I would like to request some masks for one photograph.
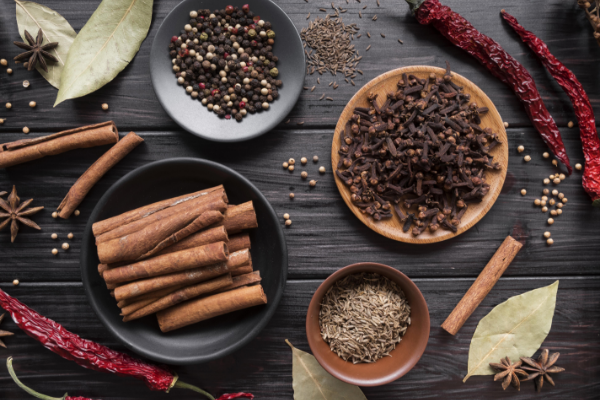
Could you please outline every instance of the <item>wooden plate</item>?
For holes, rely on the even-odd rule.
[[[464,88],[464,92],[471,94],[471,100],[476,102],[480,107],[486,106],[490,109],[482,118],[481,126],[491,128],[493,132],[497,133],[502,144],[497,146],[490,152],[495,162],[500,162],[501,170],[486,172],[485,177],[490,186],[490,190],[481,203],[471,204],[463,217],[456,233],[445,230],[441,228],[432,233],[427,230],[415,238],[410,231],[405,233],[402,229],[402,224],[394,212],[392,219],[375,221],[367,214],[361,213],[357,207],[352,204],[350,191],[334,173],[340,159],[338,152],[341,145],[341,137],[346,123],[350,118],[355,107],[369,107],[367,96],[370,92],[379,94],[379,99],[385,99],[388,93],[397,91],[396,84],[401,77],[403,73],[412,74],[420,78],[428,78],[432,72],[441,78],[446,70],[441,68],[426,66],[411,66],[390,71],[374,79],[361,88],[353,97],[343,111],[335,129],[332,146],[332,169],[337,186],[346,204],[363,223],[373,230],[389,238],[406,243],[423,244],[439,242],[456,236],[466,231],[478,222],[492,207],[501,191],[506,175],[508,163],[508,153],[507,136],[500,115],[492,102],[483,91],[470,81],[460,75],[453,72],[453,82]]]

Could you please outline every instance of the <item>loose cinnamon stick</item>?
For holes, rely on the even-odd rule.
[[[159,312],[157,315],[159,326],[162,332],[167,332],[181,328],[185,326],[235,311],[267,303],[267,298],[261,285],[244,287],[202,298],[194,299]]]
[[[123,310],[124,317],[122,321],[126,322],[141,318],[148,315],[155,313],[199,296],[203,294],[210,293],[231,285],[233,281],[229,273],[211,280],[187,287],[174,292],[149,304],[130,314],[125,314],[125,310]]]
[[[224,226],[218,226],[216,227],[197,232],[158,253],[158,255],[162,255],[171,253],[216,242],[226,242],[229,250],[231,252],[239,250],[231,250],[228,242],[229,240],[227,232]],[[248,246],[241,248],[250,248]]]
[[[121,310],[121,314],[122,316],[126,316],[135,312],[143,308],[148,305],[153,303],[159,299],[155,298],[148,298],[150,299],[141,300],[123,307]],[[175,291],[177,290],[173,290],[173,292]]]
[[[71,188],[66,196],[57,208],[58,216],[65,219],[71,215],[83,200],[92,187],[115,165],[144,140],[133,132],[130,132],[95,162],[88,169],[77,181]]]
[[[442,325],[441,325],[444,330],[453,335],[457,333],[469,317],[491,290],[522,247],[522,244],[509,235],[504,241],[470,288]]]
[[[250,201],[240,205],[227,208],[225,212],[225,218],[222,223],[225,227],[229,235],[232,235],[246,229],[250,229],[258,227],[256,215],[252,201]]]
[[[227,247],[224,242],[218,242],[203,246],[159,256],[128,265],[107,270],[103,273],[103,277],[107,284],[119,284],[145,278],[158,276],[190,269],[228,261],[228,252]],[[236,261],[241,257],[236,256]]]
[[[31,139],[25,139],[0,145],[0,168],[6,168],[15,165],[38,159],[51,155],[55,155],[78,148],[86,148],[110,144],[117,143],[119,139],[118,131],[115,125],[111,120],[103,123],[85,126],[60,132],[47,136]]]
[[[223,219],[222,213],[215,210],[203,210],[199,208],[193,208],[157,221],[138,231],[122,237],[98,244],[98,256],[101,263],[108,264],[124,261],[141,259],[153,254],[171,244],[205,227]],[[224,205],[220,198],[216,203]]]
[[[93,233],[96,237],[113,230],[119,227],[148,217],[163,210],[175,207],[179,205],[187,202],[207,195],[213,192],[218,191],[224,194],[224,187],[221,185],[215,187],[176,197],[164,200],[126,212],[117,216],[109,218],[105,220],[94,223],[92,227]],[[226,195],[224,199],[227,203]],[[115,237],[123,236],[122,234]]]
[[[182,284],[190,285],[196,283],[202,282],[227,273],[229,271],[225,262],[212,265],[188,270],[133,282],[115,288],[115,297],[118,302],[130,298],[162,289]]]
[[[244,249],[250,249],[251,247],[250,237],[248,233],[240,233],[230,237],[227,243],[230,252],[233,252]]]

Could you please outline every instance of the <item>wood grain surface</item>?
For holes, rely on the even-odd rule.
[[[471,99],[480,107],[486,107],[490,110],[482,116],[480,127],[489,128],[498,135],[501,145],[495,147],[490,153],[493,157],[493,162],[498,162],[500,166],[499,171],[491,170],[486,171],[484,177],[490,186],[489,192],[480,203],[471,204],[465,213],[455,233],[444,229],[439,229],[432,233],[428,229],[415,238],[410,231],[404,232],[402,223],[394,211],[391,219],[376,221],[367,214],[360,211],[351,200],[351,194],[347,186],[334,174],[334,179],[342,197],[346,204],[358,219],[371,229],[389,238],[402,242],[414,244],[428,244],[440,242],[457,236],[474,226],[493,206],[501,191],[505,180],[508,164],[508,148],[507,137],[502,119],[493,103],[483,91],[466,78],[454,72],[452,81],[463,88],[464,93],[471,95]],[[356,107],[370,107],[367,97],[370,93],[377,93],[380,107],[388,93],[394,93],[398,90],[397,83],[401,78],[403,74],[411,74],[422,79],[428,79],[431,73],[441,78],[445,74],[445,69],[428,66],[409,66],[387,72],[370,81],[357,92],[343,110],[334,132],[331,153],[332,169],[336,168],[340,160],[339,150],[342,143],[345,126],[353,114]],[[410,211],[400,204],[405,213]]]
[[[0,192],[15,184],[22,199],[35,198],[31,206],[43,205],[47,208],[33,217],[43,231],[23,227],[13,245],[8,231],[0,231],[0,287],[85,338],[124,350],[101,324],[86,301],[79,270],[80,246],[84,226],[97,201],[121,176],[151,161],[180,156],[206,158],[234,168],[253,182],[265,195],[279,214],[290,213],[293,225],[285,229],[289,255],[289,279],[283,299],[271,323],[255,340],[236,353],[209,364],[175,369],[185,382],[201,385],[215,394],[239,390],[253,391],[259,399],[292,399],[291,352],[283,339],[308,352],[304,324],[306,311],[314,291],[327,276],[342,267],[359,261],[379,262],[397,268],[413,279],[428,301],[432,328],[426,353],[412,371],[393,384],[363,390],[369,400],[409,399],[504,399],[511,395],[524,399],[597,399],[600,388],[600,275],[598,271],[600,211],[590,207],[590,200],[581,187],[581,172],[576,172],[557,187],[570,200],[550,228],[545,221],[549,217],[532,204],[544,187],[541,180],[557,170],[541,155],[547,149],[512,92],[469,56],[430,27],[418,25],[402,0],[363,0],[335,1],[349,11],[342,14],[345,23],[357,23],[363,36],[353,42],[363,57],[355,86],[330,75],[307,75],[305,85],[315,91],[305,90],[289,117],[290,122],[255,140],[237,144],[214,144],[181,131],[161,108],[153,92],[148,69],[150,45],[164,17],[180,0],[156,0],[149,35],[131,64],[115,80],[94,94],[52,107],[57,92],[37,74],[10,63],[13,75],[0,68],[0,118],[7,118],[0,128],[0,143],[25,138],[20,129],[28,125],[31,138],[86,124],[114,120],[122,133],[133,130],[146,140],[96,184],[79,207],[82,215],[65,220],[52,219],[51,214],[80,175],[109,147],[78,150],[0,171]],[[360,87],[388,70],[411,65],[443,66],[448,59],[454,71],[469,79],[490,97],[503,119],[508,122],[509,171],[494,207],[471,230],[444,242],[417,246],[388,239],[364,226],[344,204],[330,171],[333,130],[344,107]],[[591,34],[591,27],[573,0],[493,0],[472,1],[446,0],[442,1],[500,43],[530,71],[547,106],[560,127],[572,163],[584,163],[578,129],[567,127],[567,122],[575,119],[570,101],[527,48],[501,20],[499,10],[505,8],[525,26],[546,41],[551,51],[579,77],[597,111],[600,100],[600,49]],[[556,377],[557,388],[545,386],[542,395],[535,394],[532,384],[523,384],[520,393],[509,387],[506,392],[488,376],[471,378],[465,385],[461,381],[467,366],[469,342],[479,320],[506,298],[549,284],[560,279],[556,311],[551,331],[544,345],[562,354],[557,364],[567,369]],[[0,349],[0,399],[22,400],[32,398],[13,384],[2,361],[11,354],[22,381],[40,392],[57,397],[66,393],[107,400],[155,399],[198,399],[199,395],[180,391],[169,394],[150,392],[141,382],[86,370],[50,352],[5,320],[0,327],[17,333],[5,339],[8,349]],[[454,338],[439,328],[507,235],[512,232],[525,244],[500,280]],[[0,0],[0,58],[11,59],[21,51],[11,43],[18,38],[13,0]],[[39,0],[61,14],[79,31],[101,0]],[[307,14],[325,16],[318,8],[330,9],[331,0],[277,0],[299,29],[308,25]],[[285,159],[318,156],[320,161],[289,173],[280,166]],[[304,169],[319,183],[312,190],[299,174]],[[69,241],[70,250],[53,257],[50,251]],[[550,229],[555,244],[548,248],[541,234]],[[17,288],[10,285],[14,278],[23,282]],[[317,172],[321,164],[328,169],[323,176]],[[531,154],[532,162],[523,163],[523,155]],[[26,106],[32,99],[38,104],[34,110]],[[2,105],[9,100],[14,106],[9,111]],[[337,90],[327,85],[334,80],[340,85]],[[517,145],[525,146],[525,153],[516,153]],[[60,236],[56,242],[49,237],[54,231]],[[26,78],[32,85],[26,89],[21,85]],[[105,112],[100,107],[105,101],[111,107]],[[318,100],[324,92],[332,101]],[[70,231],[75,239],[65,239]]]

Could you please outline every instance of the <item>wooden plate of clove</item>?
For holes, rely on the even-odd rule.
[[[506,175],[508,163],[508,150],[507,137],[503,122],[495,106],[483,91],[464,77],[451,71],[448,63],[446,69],[427,66],[411,66],[390,71],[372,80],[358,91],[343,110],[335,130],[332,147],[332,165],[337,186],[345,202],[355,215],[371,229],[389,238],[399,241],[418,244],[435,243],[457,236],[475,225],[492,207],[501,191]]]

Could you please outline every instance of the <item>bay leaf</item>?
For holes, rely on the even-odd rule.
[[[463,381],[474,375],[491,375],[497,373],[489,366],[490,362],[498,363],[501,358],[508,356],[514,362],[518,361],[520,357],[531,357],[539,348],[549,333],[553,319],[559,280],[550,285],[533,290],[510,298],[497,306],[480,321],[472,338],[469,353],[468,372]]]
[[[46,72],[38,65],[36,69],[53,87],[59,88],[61,75],[64,67],[68,52],[77,34],[66,19],[57,12],[43,5],[34,2],[15,0],[16,4],[16,16],[19,33],[24,43],[27,43],[24,33],[25,29],[35,38],[40,28],[43,30],[43,44],[54,42],[59,42],[58,46],[49,52],[57,58],[57,62],[48,61],[48,72]]]
[[[55,106],[66,100],[83,96],[97,90],[114,79],[129,63],[138,51],[149,30],[152,16],[153,0],[103,0],[77,36],[69,51],[62,75]]]
[[[358,386],[353,385],[343,382],[329,374],[318,362],[312,355],[296,348],[286,339],[286,343],[291,347],[293,354],[293,380],[294,400],[368,400]]]

